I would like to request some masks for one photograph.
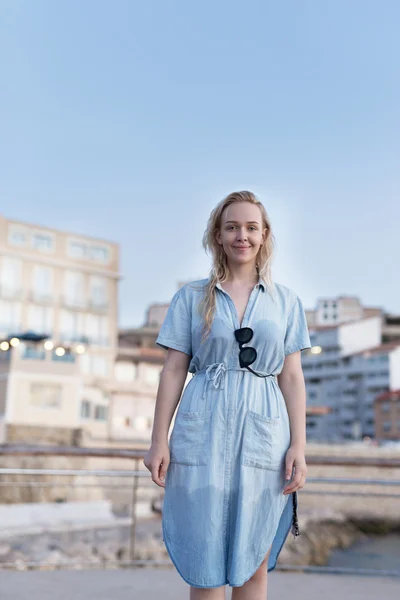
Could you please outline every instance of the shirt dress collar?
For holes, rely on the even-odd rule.
[[[256,284],[255,288],[261,287],[262,291],[265,291],[265,283],[261,277],[260,277],[257,284]],[[219,281],[218,283],[217,281],[216,286],[216,287],[222,291],[224,291]]]

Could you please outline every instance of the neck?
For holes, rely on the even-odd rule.
[[[226,281],[233,284],[244,285],[254,285],[258,282],[259,278],[258,271],[257,273],[256,265],[252,263],[253,264],[233,265],[228,265],[228,276]]]

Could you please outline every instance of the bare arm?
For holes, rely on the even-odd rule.
[[[281,372],[277,377],[279,386],[284,397],[288,412],[290,421],[291,439],[291,445],[294,445],[305,448],[306,442],[306,388],[301,363],[301,352],[298,351],[286,356],[283,368]]]
[[[283,369],[278,376],[278,384],[284,397],[289,417],[291,437],[291,445],[287,454],[286,461],[286,479],[291,479],[293,466],[295,466],[296,473],[294,479],[285,489],[285,493],[290,493],[299,489],[304,486],[307,469],[305,461],[306,431],[306,388],[301,363],[301,352],[298,351],[286,356]]]
[[[152,444],[163,443],[167,441],[169,428],[177,405],[180,399],[187,375],[190,361],[190,357],[186,354],[177,350],[172,349],[168,349],[167,354],[161,374],[157,393],[152,434]]]
[[[184,353],[174,349],[168,349],[167,354],[161,374],[157,393],[151,441],[151,446],[145,456],[143,461],[146,467],[151,472],[153,481],[161,487],[165,487],[164,479],[170,461],[170,457],[168,443],[168,431],[185,383],[190,362],[190,356]]]

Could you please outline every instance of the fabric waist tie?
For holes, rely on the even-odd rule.
[[[225,389],[224,388],[225,375],[226,371],[239,371],[251,373],[251,371],[247,371],[246,369],[237,367],[232,367],[230,368],[226,367],[225,363],[221,362],[222,363],[215,363],[208,365],[205,369],[198,370],[193,373],[193,377],[201,373],[205,373],[205,378],[202,395],[202,399],[205,398],[208,382],[212,381],[215,388]],[[273,373],[268,375],[264,376],[265,378],[272,377],[277,377]]]

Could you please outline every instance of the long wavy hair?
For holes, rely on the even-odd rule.
[[[256,267],[258,275],[264,282],[269,292],[274,296],[275,288],[271,275],[271,264],[275,246],[275,239],[271,229],[271,223],[264,206],[252,192],[247,191],[233,192],[219,202],[210,215],[203,237],[203,246],[208,254],[212,255],[212,265],[208,282],[205,287],[203,296],[199,304],[199,311],[203,318],[204,324],[202,342],[206,339],[210,332],[215,312],[216,302],[216,284],[225,282],[229,275],[229,271],[226,254],[222,246],[217,242],[216,235],[220,229],[224,210],[233,203],[246,202],[253,204],[259,207],[262,217],[262,230],[266,229],[266,239],[260,248],[256,258]]]

